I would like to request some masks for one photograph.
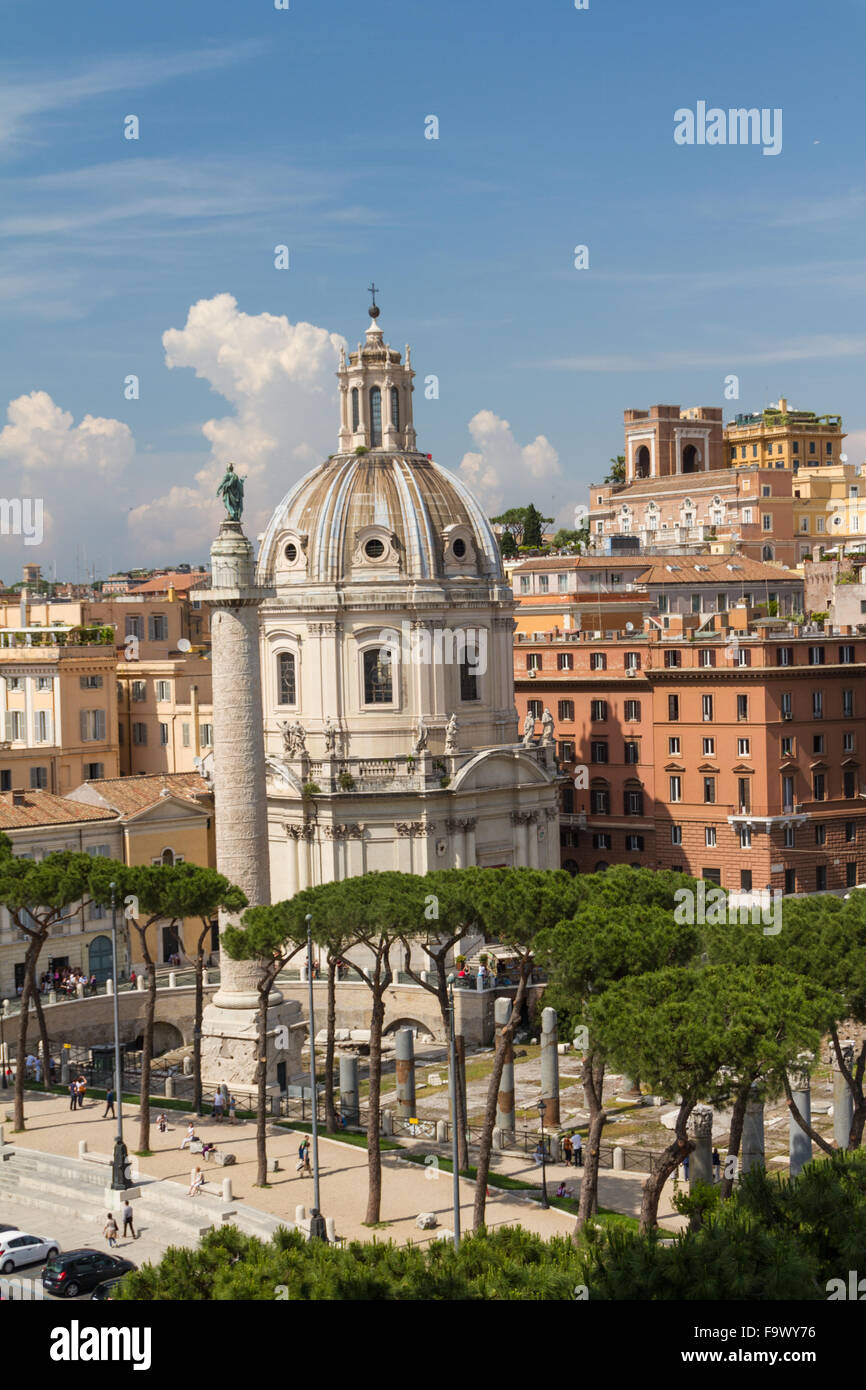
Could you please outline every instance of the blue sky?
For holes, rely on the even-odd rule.
[[[865,22],[862,2],[641,5],[634,0],[540,3],[292,0],[287,12],[267,0],[35,6],[25,0],[0,0],[0,425],[2,495],[44,496],[47,535],[38,547],[0,535],[0,577],[15,580],[23,558],[63,575],[204,556],[219,510],[211,496],[227,456],[248,472],[249,517],[255,530],[299,474],[336,446],[334,368],[339,334],[353,345],[366,328],[367,285],[376,278],[386,336],[397,347],[411,341],[417,377],[438,376],[439,400],[415,390],[419,444],[442,464],[477,479],[489,507],[533,501],[563,521],[622,445],[622,408],[662,402],[753,410],[784,393],[796,406],[843,413],[853,462],[866,458],[863,213],[866,206],[859,66]],[[783,109],[783,151],[775,158],[752,146],[676,146],[673,112],[697,104]],[[740,401],[722,400],[726,375],[739,376]],[[291,270],[273,268],[276,244],[290,246]],[[122,138],[126,115],[139,116],[140,140]],[[574,245],[589,246],[589,269],[573,268]],[[439,117],[439,140],[424,139],[425,116]],[[139,376],[139,400],[123,398],[128,375]]]

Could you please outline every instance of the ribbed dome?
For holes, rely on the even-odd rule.
[[[393,575],[418,579],[475,576],[503,579],[499,548],[483,510],[461,481],[420,453],[378,450],[366,454],[337,454],[294,485],[276,509],[262,541],[258,566],[260,583],[379,582]]]

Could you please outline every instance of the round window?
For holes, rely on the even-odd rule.
[[[461,559],[466,555],[466,542],[462,539],[459,538],[454,541],[452,549],[456,558]]]
[[[289,563],[293,563],[296,561],[298,552],[297,547],[293,542],[286,545],[284,552],[285,557]]]
[[[367,542],[364,548],[366,556],[371,559],[378,559],[383,555],[385,547],[381,539],[373,537]]]

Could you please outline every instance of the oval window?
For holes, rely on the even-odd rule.
[[[371,559],[378,559],[383,555],[385,547],[381,539],[373,537],[367,542],[364,548],[366,556]]]
[[[454,541],[452,549],[456,558],[461,559],[466,555],[466,545],[463,539],[458,538]]]
[[[284,552],[285,557],[289,563],[293,563],[296,561],[298,552],[297,547],[293,542],[286,545]]]

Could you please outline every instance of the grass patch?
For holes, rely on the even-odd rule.
[[[504,1175],[488,1173],[488,1186],[504,1190],[530,1192],[540,1197],[540,1186]],[[605,1208],[599,1208],[597,1218],[605,1224],[620,1224],[631,1229],[636,1229],[640,1226],[637,1218]],[[548,1195],[549,1206],[577,1215],[579,1204],[579,1198],[559,1198]],[[407,1161],[423,1165],[428,1155],[416,1153],[405,1153]],[[451,1173],[453,1169],[451,1160],[438,1156],[438,1170]],[[461,1171],[460,1176],[473,1180],[477,1178],[477,1167],[471,1166]]]

